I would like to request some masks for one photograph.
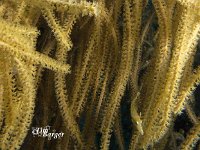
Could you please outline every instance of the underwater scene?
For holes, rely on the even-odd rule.
[[[200,0],[0,0],[0,150],[200,150],[200,23]]]

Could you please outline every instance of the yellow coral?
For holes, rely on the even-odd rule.
[[[20,0],[0,0],[0,149],[5,150],[19,149],[25,145],[30,134],[28,131],[37,120],[37,109],[42,109],[41,117],[44,114],[42,125],[53,122],[53,127],[61,129],[66,133],[63,139],[56,141],[52,149],[98,149],[107,150],[112,142],[111,138],[113,134],[121,150],[126,148],[123,133],[124,129],[121,119],[128,117],[131,122],[132,136],[129,146],[131,150],[157,148],[157,144],[162,143],[163,147],[169,142],[173,134],[172,130],[174,121],[185,108],[194,125],[181,145],[182,149],[191,149],[199,139],[199,122],[192,108],[189,108],[190,98],[200,81],[200,66],[193,70],[193,64],[200,33],[200,0],[155,0],[149,1],[143,0]],[[41,139],[34,149],[44,149],[45,140]],[[44,81],[50,77],[55,80],[49,81]],[[124,116],[124,111],[128,112],[128,116]],[[123,110],[127,105],[129,110]],[[48,88],[44,88],[46,82]]]

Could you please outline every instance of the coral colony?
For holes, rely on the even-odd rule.
[[[198,51],[198,43],[200,32],[200,0],[0,0],[0,150],[32,149],[43,150],[47,149],[58,150],[95,150],[99,149],[104,150],[112,149],[127,150],[138,150],[142,149],[147,150],[181,149],[186,150],[200,148],[198,143],[200,132],[200,124],[197,113],[194,108],[200,109],[200,104],[193,94],[200,82],[200,66],[194,67],[195,56]],[[190,123],[187,130],[181,127],[176,131],[178,124],[176,120],[184,114]],[[52,131],[45,127],[51,126]]]

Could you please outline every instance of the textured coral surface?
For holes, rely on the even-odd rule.
[[[0,0],[0,150],[98,150],[106,150],[110,149],[117,150],[138,150],[145,149],[154,150],[200,149],[200,124],[199,120],[200,110],[200,94],[198,85],[200,81],[200,50],[199,46],[200,28],[200,0]]]

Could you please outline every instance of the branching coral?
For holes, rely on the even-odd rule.
[[[95,0],[91,1],[81,0],[1,0],[0,5],[0,149],[5,150],[19,149],[26,145],[26,141],[30,135],[29,130],[37,118],[38,105],[42,104],[42,110],[45,114],[43,123],[48,123],[57,129],[62,130],[65,134],[64,138],[56,141],[52,149],[98,149],[107,150],[113,144],[111,138],[115,137],[120,149],[158,149],[158,144],[163,145],[159,149],[169,148],[167,144],[174,139],[173,128],[176,119],[185,109],[194,126],[181,144],[181,149],[192,149],[199,139],[200,128],[198,119],[194,111],[190,106],[191,96],[200,82],[200,67],[193,68],[200,32],[200,0],[154,0],[150,1],[144,0]],[[132,135],[129,146],[125,145],[124,136],[124,124],[121,120],[127,117],[131,122]],[[47,96],[49,91],[44,88],[45,79],[50,77],[55,79],[46,81],[53,84],[46,89],[51,89],[51,97],[41,97],[45,92]],[[35,146],[34,149],[46,149],[44,141]],[[47,103],[45,99],[51,99],[51,103]],[[51,105],[56,105],[53,113]],[[128,111],[128,117],[123,113]],[[56,118],[53,123],[52,118]],[[128,110],[123,109],[127,106]],[[50,143],[46,141],[47,146]]]

